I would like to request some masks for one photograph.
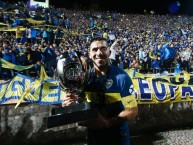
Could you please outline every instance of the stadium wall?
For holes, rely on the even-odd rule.
[[[39,144],[46,144],[53,145],[57,142],[58,145],[65,143],[65,145],[69,144],[73,142],[84,142],[86,138],[85,137],[85,133],[86,129],[77,125],[77,123],[65,125],[57,127],[49,128],[51,129],[46,128],[46,120],[45,118],[51,115],[51,111],[54,105],[47,105],[29,104],[25,103],[20,105],[16,110],[14,105],[0,105],[0,139],[2,144],[11,145],[17,142],[17,144],[28,144],[32,145]],[[171,108],[171,104],[144,105],[139,105],[139,115],[135,120],[129,121],[130,127],[131,135],[138,135],[146,133],[157,132],[176,128],[180,129],[189,127],[193,127],[193,113],[192,104],[184,102],[185,103],[175,103]]]

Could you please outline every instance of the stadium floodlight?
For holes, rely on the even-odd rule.
[[[30,0],[30,6],[41,6],[45,8],[49,8],[49,0]]]

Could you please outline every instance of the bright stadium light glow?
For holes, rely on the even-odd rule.
[[[49,8],[49,0],[30,0],[30,6],[37,6],[35,5],[41,6],[45,8]]]

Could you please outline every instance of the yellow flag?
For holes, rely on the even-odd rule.
[[[44,68],[42,64],[40,74],[40,79],[39,80],[35,80],[28,88],[21,96],[15,107],[15,110],[17,108],[26,96],[28,96],[29,92],[30,93],[34,88],[35,90],[41,86],[42,83],[43,85],[44,81],[45,80],[49,78],[46,73]]]

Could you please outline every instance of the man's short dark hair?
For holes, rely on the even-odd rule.
[[[107,41],[106,38],[100,37],[95,37],[91,40],[91,44],[93,41]]]

